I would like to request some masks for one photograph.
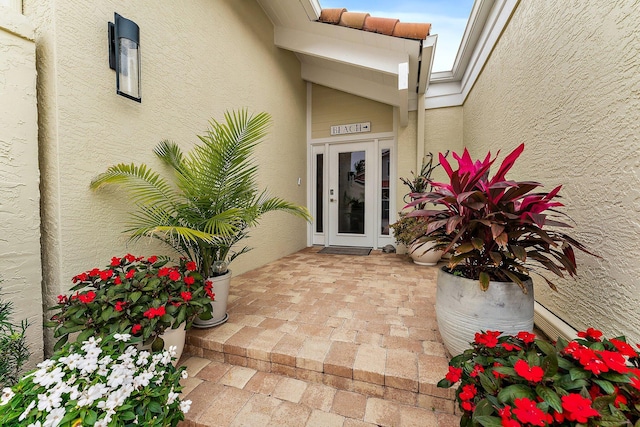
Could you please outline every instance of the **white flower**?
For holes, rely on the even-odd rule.
[[[106,418],[105,418],[98,420],[94,425],[94,427],[107,427],[109,421],[106,420]]]
[[[11,389],[12,388],[3,388],[2,393],[0,397],[0,406],[2,406],[8,403],[12,398],[15,394]]]
[[[66,412],[64,408],[58,408],[53,410],[48,414],[42,427],[57,427],[65,416]]]
[[[39,368],[46,369],[55,365],[55,361],[51,360],[52,359],[48,359],[44,361],[37,364],[38,369]]]
[[[27,426],[28,427],[42,427],[41,423],[39,422],[41,421],[37,421],[34,423],[32,423]]]
[[[27,407],[20,416],[18,420],[21,421],[22,421],[27,417],[29,413],[36,405],[36,401],[34,399]]]
[[[175,400],[179,397],[179,393],[177,393],[173,392],[173,388],[172,388],[168,395],[167,401],[167,405],[170,405],[175,402]]]
[[[127,342],[131,339],[131,335],[129,334],[116,334],[115,333],[114,338],[119,341]]]
[[[187,379],[188,377],[188,373],[186,369],[182,371],[181,376],[182,379]]]
[[[190,408],[192,401],[190,400],[185,400],[180,402],[180,409],[185,415],[190,409]]]
[[[72,353],[65,357],[61,357],[60,356],[59,361],[63,363],[70,369],[76,369],[78,363],[82,358],[82,356],[76,353]]]
[[[38,411],[52,412],[53,409],[59,407],[61,403],[61,395],[57,393],[52,393],[50,394],[38,394],[38,403],[37,405]]]
[[[83,393],[78,401],[78,406],[90,406],[94,401],[99,399],[103,397],[109,389],[103,384],[99,383],[91,386],[88,390]]]
[[[150,381],[153,377],[153,373],[145,372],[144,372],[134,378],[133,385],[136,388],[142,387],[146,387],[148,386]]]
[[[53,385],[55,385],[61,382],[64,376],[64,373],[59,365],[52,371],[47,373],[43,373],[34,377],[33,382],[42,386],[48,388]]]

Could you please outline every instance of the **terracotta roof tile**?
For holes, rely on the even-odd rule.
[[[332,8],[328,9],[322,9],[319,21],[324,23],[337,24],[340,22],[340,19],[343,12],[348,10],[345,8]]]
[[[341,16],[340,20],[339,25],[352,28],[358,29],[362,29],[365,22],[370,15],[369,13],[349,12],[345,11]]]
[[[331,8],[327,9],[322,9],[319,22],[337,25],[396,37],[423,40],[430,34],[431,23],[407,23],[401,22],[397,19],[380,17],[372,17],[369,13],[353,12],[348,12],[346,8]]]
[[[366,31],[374,32],[390,36],[393,35],[394,28],[399,21],[399,19],[389,18],[377,17],[369,16],[365,21],[364,25],[362,29]]]

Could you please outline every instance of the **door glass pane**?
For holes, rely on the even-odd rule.
[[[380,185],[381,209],[381,235],[389,235],[389,192],[390,170],[390,149],[382,149],[381,154],[381,181]]]
[[[314,215],[316,227],[315,226],[315,231],[319,233],[323,233],[323,154],[317,154],[316,157],[316,200],[315,207],[316,207]]]
[[[338,233],[360,234],[364,234],[365,226],[364,222],[365,214],[365,151],[356,151],[352,152],[339,153],[338,182]]]

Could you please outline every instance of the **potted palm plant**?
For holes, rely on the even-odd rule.
[[[479,330],[498,330],[513,334],[522,330],[531,331],[533,327],[533,285],[530,275],[542,269],[561,277],[577,275],[574,248],[590,253],[582,244],[558,229],[571,226],[557,218],[567,216],[556,208],[563,206],[557,199],[561,185],[548,192],[539,191],[540,183],[529,181],[512,181],[505,177],[524,149],[523,143],[506,157],[493,177],[489,177],[490,169],[496,159],[489,154],[482,160],[473,161],[466,148],[462,156],[454,155],[459,167],[455,171],[442,154],[439,160],[450,179],[449,183],[432,183],[432,190],[418,197],[409,205],[420,207],[407,215],[427,220],[426,234],[420,239],[434,243],[434,250],[443,250],[451,255],[448,265],[439,270],[437,283],[436,312],[440,332],[448,350],[453,355],[461,353]],[[540,276],[555,290],[555,286],[546,276]],[[431,203],[440,209],[426,209]]]
[[[145,165],[121,164],[110,167],[91,182],[91,188],[96,189],[108,185],[117,185],[127,190],[137,209],[131,214],[132,222],[127,230],[133,239],[148,236],[159,240],[176,250],[179,254],[196,262],[199,272],[207,279],[204,286],[211,296],[215,293],[211,317],[196,319],[193,326],[200,327],[212,326],[226,321],[226,306],[231,273],[228,266],[235,258],[249,251],[248,247],[237,248],[236,244],[248,236],[250,228],[257,225],[261,216],[270,211],[284,211],[307,220],[311,218],[306,208],[270,195],[267,191],[258,189],[257,174],[258,170],[252,158],[255,148],[265,137],[271,118],[266,112],[250,116],[246,110],[226,112],[222,123],[212,119],[206,134],[198,137],[201,142],[185,155],[175,142],[161,141],[153,152],[172,172],[170,179],[164,178]]]

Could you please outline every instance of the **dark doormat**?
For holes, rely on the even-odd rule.
[[[366,256],[370,254],[372,248],[353,247],[343,247],[332,246],[328,247],[325,247],[318,252],[324,254],[349,255],[362,256]]]

